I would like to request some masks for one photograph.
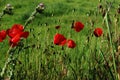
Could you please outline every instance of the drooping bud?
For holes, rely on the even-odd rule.
[[[13,9],[14,9],[12,5],[11,4],[7,4],[4,9],[3,12],[5,14],[12,15],[13,13]]]
[[[36,8],[36,10],[37,12],[42,13],[45,8],[44,4],[42,3],[40,3]]]

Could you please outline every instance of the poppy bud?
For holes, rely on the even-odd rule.
[[[45,4],[41,3],[36,7],[36,11],[40,13],[45,9],[44,5]]]
[[[3,12],[5,14],[7,14],[12,15],[13,13],[13,6],[11,4],[7,4],[4,9]]]

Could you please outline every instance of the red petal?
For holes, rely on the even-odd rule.
[[[21,31],[22,33],[24,29],[22,25],[20,24],[14,24],[11,29],[8,29],[7,32],[8,36],[12,38],[16,35],[21,33]]]
[[[6,32],[7,31],[3,30],[1,31],[0,32],[0,37],[3,41],[6,37]]]
[[[76,32],[79,32],[84,28],[84,24],[80,22],[75,22],[74,24],[74,28]]]
[[[66,44],[67,40],[65,40],[63,41],[58,45],[64,46]]]
[[[0,42],[2,42],[4,40],[0,38]]]
[[[102,34],[103,33],[102,28],[97,28],[94,30],[94,34],[96,37],[100,37]]]
[[[10,40],[12,43],[16,43],[20,41],[20,34],[17,34],[17,35],[10,39]]]
[[[20,29],[18,30],[23,31],[24,29],[24,27],[20,24],[14,24],[11,29]]]
[[[75,42],[73,40],[69,39],[67,42],[68,49],[69,48],[75,48],[76,46]]]
[[[59,45],[64,45],[65,43],[66,38],[61,34],[57,33],[54,37],[54,44]]]
[[[25,31],[27,32],[23,32],[21,35],[21,37],[27,38],[29,36],[29,32]]]
[[[12,38],[18,34],[21,34],[23,32],[21,30],[14,28],[13,29],[9,29],[8,28],[7,33],[10,38]]]

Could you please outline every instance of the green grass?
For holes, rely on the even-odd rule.
[[[15,49],[13,57],[17,57],[16,58],[8,67],[7,71],[9,71],[11,66],[13,70],[13,72],[11,78],[11,80],[106,80],[106,79],[110,80],[117,79],[116,77],[119,73],[116,74],[113,67],[114,61],[110,60],[111,54],[116,54],[111,52],[113,51],[117,52],[118,43],[116,43],[120,34],[119,29],[120,22],[119,20],[117,24],[116,27],[114,22],[116,18],[114,16],[116,13],[117,8],[120,2],[118,0],[113,3],[113,6],[110,11],[110,18],[112,22],[110,25],[110,31],[111,29],[113,33],[112,36],[112,41],[113,47],[114,49],[111,49],[108,33],[107,27],[106,24],[103,24],[103,19],[102,15],[98,13],[98,9],[99,1],[95,0],[39,0],[16,0],[18,1],[12,0],[1,0],[0,3],[0,11],[1,13],[4,7],[8,2],[14,6],[14,14],[12,15],[5,15],[0,21],[0,30],[9,28],[14,24],[16,23],[24,25],[26,21],[39,3],[39,2],[43,2],[45,5],[45,9],[43,13],[44,14],[37,14],[34,20],[26,27],[25,31],[30,31],[30,35],[26,40],[20,41],[24,44],[19,52],[19,48]],[[66,46],[62,48],[61,46],[57,46],[53,44],[53,36],[58,32],[65,35],[68,39],[73,39],[76,43],[77,46],[73,49],[70,49]],[[10,47],[8,43],[8,36],[7,38],[4,42],[0,43],[0,72],[1,72],[8,57],[7,51]],[[71,29],[71,25],[73,20],[83,22],[85,25],[84,29],[80,32],[78,33]],[[93,34],[93,32],[96,27],[100,27],[103,28],[104,32],[103,36],[96,38]],[[60,30],[56,30],[54,26],[61,25]],[[116,57],[115,59],[117,68],[119,65],[119,59],[118,61]],[[91,20],[95,22],[94,26],[92,28],[91,21]],[[105,7],[106,6],[105,1],[102,1],[103,7]],[[9,72],[5,74],[4,73],[4,77],[8,77]],[[116,35],[115,32],[115,27],[119,28],[118,29]],[[120,16],[119,13],[117,16],[120,20],[119,16]],[[112,0],[106,0],[109,2]],[[90,13],[90,16],[87,15]],[[66,74],[63,72],[67,72]],[[97,15],[94,14],[96,13]]]

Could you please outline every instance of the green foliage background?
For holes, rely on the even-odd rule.
[[[113,74],[113,76],[115,76],[113,67],[113,63],[109,60],[110,55],[111,57],[111,52],[108,38],[107,37],[107,28],[105,24],[103,24],[103,19],[102,14],[99,13],[98,6],[100,4],[98,0],[0,0],[0,11],[1,13],[6,4],[10,3],[14,8],[14,14],[12,15],[5,15],[0,21],[0,30],[6,29],[10,28],[13,24],[20,24],[24,25],[26,21],[39,3],[42,2],[45,4],[45,9],[43,13],[41,14],[37,14],[35,18],[32,22],[32,23],[27,26],[26,31],[30,31],[30,35],[27,40],[23,40],[23,47],[21,51],[17,50],[16,51],[15,55],[18,55],[18,60],[15,65],[14,72],[12,78],[14,80],[62,80],[60,79],[69,80],[104,80],[108,79],[111,80],[113,79],[110,72],[109,68],[104,67],[106,66],[105,62],[104,57],[106,58],[108,62],[111,66],[110,67]],[[58,32],[65,35],[68,39],[74,39],[77,45],[75,49],[70,49],[66,47],[68,46],[62,47],[53,45],[53,36]],[[116,27],[118,27],[117,36],[115,33],[115,27],[114,23],[115,19],[114,15],[117,14],[117,9],[120,2],[119,0],[116,0],[111,9],[109,15],[110,13],[110,18],[112,22],[110,26],[113,33],[112,38],[113,43],[115,48],[113,50],[117,51],[116,45],[117,38],[115,37],[120,35],[119,29],[120,21],[118,23]],[[9,47],[7,38],[4,42],[0,43],[0,69],[2,69],[6,60],[7,60],[8,54],[6,54]],[[71,27],[73,20],[76,21],[81,21],[85,25],[84,29],[80,32],[78,33],[74,31]],[[98,38],[96,38],[93,34],[93,32],[96,27],[100,27],[103,28],[104,33],[102,37]],[[61,25],[60,30],[56,30],[54,26]],[[106,5],[105,1],[102,1],[103,8],[107,6]],[[91,21],[95,22],[94,26],[92,28]],[[63,75],[65,69],[68,73]],[[106,0],[109,2],[112,0]],[[116,17],[120,18],[119,15]]]

